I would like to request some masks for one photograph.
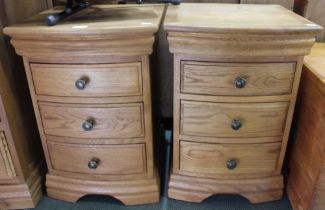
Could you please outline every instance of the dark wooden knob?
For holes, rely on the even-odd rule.
[[[242,124],[240,120],[235,119],[233,120],[232,120],[231,124],[231,128],[234,130],[239,130],[242,126]]]
[[[227,168],[231,170],[235,169],[237,166],[237,161],[233,159],[231,159],[227,161]]]
[[[82,125],[82,128],[86,131],[91,131],[93,129],[94,125],[94,121],[90,119],[86,120]]]
[[[242,77],[237,77],[234,82],[235,86],[238,88],[244,88],[246,84],[246,79]]]
[[[88,164],[88,167],[91,169],[96,169],[98,166],[100,162],[100,160],[96,158],[94,158],[90,160]]]
[[[82,78],[77,80],[76,80],[75,84],[76,88],[80,90],[84,90],[86,87],[88,80],[87,78]]]

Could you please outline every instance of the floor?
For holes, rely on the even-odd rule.
[[[53,199],[44,196],[39,204],[34,210],[292,210],[290,203],[287,197],[285,197],[281,200],[273,202],[264,203],[260,204],[251,204],[245,199],[239,196],[233,195],[216,195],[209,198],[203,202],[199,204],[174,200],[163,197],[160,202],[161,203],[156,204],[133,206],[125,206],[118,201],[112,198],[104,196],[87,196],[83,198],[76,203],[71,203],[60,201]]]

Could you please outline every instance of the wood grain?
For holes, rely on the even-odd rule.
[[[324,196],[325,194],[325,161],[323,161],[322,167],[320,173],[319,179],[318,182],[318,186],[316,187],[316,191],[314,197],[313,207],[312,208],[316,210],[320,210],[324,208],[325,206]]]
[[[321,27],[278,5],[252,5],[242,4],[238,5],[230,4],[202,4],[199,6],[190,3],[188,4],[182,4],[178,6],[169,6],[167,12],[164,23],[164,27],[167,32],[183,32],[205,34],[217,33],[228,34],[239,34],[254,35],[260,34],[268,35],[275,34],[279,35],[290,34],[300,35],[317,33],[321,31]],[[244,39],[246,37],[240,37]]]
[[[144,137],[143,105],[139,103],[131,104],[111,104],[97,105],[93,104],[81,105],[74,105],[64,104],[56,105],[56,104],[40,102],[39,105],[45,134],[50,135],[66,137],[85,138],[127,138]],[[85,131],[82,126],[85,121],[89,119],[93,121],[93,129],[89,131]]]
[[[155,203],[159,201],[159,185],[156,173],[153,178],[121,180],[107,182],[101,181],[97,179],[91,180],[86,180],[60,176],[49,173],[46,178],[46,183],[48,195],[53,198],[72,202],[76,202],[80,198],[86,195],[90,194],[101,195],[105,195],[112,196],[119,200],[126,205],[137,205],[145,203]]]
[[[74,65],[40,64],[31,64],[31,67],[36,94],[51,96],[78,97],[90,97],[88,96],[96,97],[123,96],[142,95],[142,82],[141,63],[123,63],[119,64],[86,65]],[[85,89],[81,90],[75,87],[75,82],[79,79],[83,79],[87,80]]]
[[[173,168],[169,185],[169,197],[186,201],[199,202],[216,193],[235,193],[243,196],[253,203],[270,201],[280,199],[283,194],[283,180],[282,169],[301,73],[303,56],[309,53],[315,40],[314,36],[321,31],[321,27],[279,6],[262,5],[182,4],[178,6],[170,6],[167,11],[164,27],[167,32],[170,52],[174,54],[174,101]],[[259,163],[255,163],[246,173],[230,174],[219,174],[222,158],[229,153],[233,155],[254,156],[262,162],[266,156],[270,162],[263,164],[264,170],[254,173]],[[248,80],[247,90],[233,90],[233,80],[244,71],[249,73],[254,80]],[[242,127],[235,132],[230,126],[232,119],[242,117]],[[269,86],[262,82],[275,77],[277,82]],[[182,149],[183,141],[190,141],[192,145]],[[258,87],[248,91],[250,82]],[[239,148],[234,152],[228,152],[228,148]],[[269,151],[264,145],[273,145]],[[257,67],[267,65],[264,69]],[[249,69],[249,65],[256,65]],[[183,169],[182,164],[186,163]]]
[[[182,62],[181,83],[181,92],[183,93],[207,95],[226,95],[230,96],[233,95],[238,96],[257,95],[261,95],[265,96],[270,95],[277,95],[290,94],[291,92],[295,67],[294,63],[283,64],[279,63],[266,64],[254,63],[248,64],[244,63],[238,64],[218,63],[196,62]],[[237,88],[234,82],[238,77],[246,79],[246,85],[242,88]]]
[[[199,177],[201,176],[213,178],[217,175],[224,175],[224,177],[231,177],[231,175],[239,175],[270,174],[275,172],[278,157],[280,149],[280,143],[250,144],[213,144],[182,141],[180,143],[180,170],[190,172]],[[231,170],[227,168],[227,160],[237,160],[237,167]]]
[[[136,34],[136,37],[147,36],[151,36],[158,30],[164,7],[163,5],[94,5],[74,14],[54,27],[45,26],[44,19],[47,15],[62,11],[63,7],[57,7],[43,12],[19,24],[16,24],[4,29],[5,33],[11,36],[39,40],[62,40],[72,39],[77,40],[92,40],[95,45],[95,39],[101,38],[108,39],[114,37],[126,36],[130,38]],[[82,27],[74,27],[76,26],[84,26]]]
[[[238,57],[280,57],[301,56],[309,53],[311,47],[315,40],[314,36],[318,34],[323,28],[291,12],[280,6],[260,5],[251,5],[243,4],[239,5],[223,4],[202,4],[199,9],[195,4],[183,4],[176,7],[170,6],[167,12],[164,27],[168,34],[168,38],[171,52],[177,54],[208,56],[225,57]]]
[[[193,202],[201,202],[205,199],[217,193],[230,194],[239,194],[248,199],[252,203],[264,202],[277,200],[282,198],[283,194],[283,176],[269,176],[264,178],[250,179],[239,179],[235,180],[231,179],[210,179],[180,175],[176,174],[172,174],[170,178],[168,195],[173,198],[186,201]]]
[[[42,168],[43,158],[40,141],[35,120],[31,101],[29,96],[28,87],[25,76],[23,73],[23,64],[21,58],[16,55],[13,48],[10,45],[8,37],[4,35],[3,30],[4,27],[24,20],[29,17],[41,11],[50,7],[50,0],[31,0],[27,1],[11,0],[2,0],[0,3],[0,119],[1,117],[0,127],[2,151],[0,157],[0,162],[6,161],[6,164],[0,164],[0,209],[23,209],[32,208],[36,206],[42,195]]]
[[[251,137],[247,137],[243,138],[243,137],[232,138],[226,137],[222,138],[218,137],[205,137],[201,136],[185,135],[181,134],[180,133],[179,138],[183,140],[190,141],[205,143],[209,143],[236,144],[253,144],[268,143],[281,142],[282,140],[282,136],[268,137],[257,137],[253,138]]]
[[[285,102],[269,103],[242,103],[238,104],[234,103],[215,103],[201,102],[181,101],[181,118],[180,125],[181,123],[180,133],[200,136],[225,137],[252,137],[275,136],[281,136],[283,133],[283,127],[284,125],[289,103]],[[238,130],[232,129],[231,124],[232,120],[240,120],[243,126]]]
[[[146,143],[148,140],[146,142],[146,138],[143,137],[139,138],[111,138],[107,139],[99,138],[74,138],[58,136],[46,135],[46,137],[47,141],[51,141],[61,143],[81,144],[98,145],[102,145],[127,144],[133,144]]]
[[[325,58],[325,44],[323,43],[318,43],[313,46],[313,47],[310,55],[305,57],[304,62],[304,71],[310,76],[307,78],[310,78],[321,92],[325,95],[325,73],[323,70],[325,63],[324,56]]]
[[[1,199],[0,206],[1,209],[17,209],[34,208],[38,203],[42,196],[43,192],[43,180],[38,167],[34,168],[25,182],[13,184],[0,184],[0,195]]]
[[[146,163],[145,146],[144,144],[128,145],[89,145],[67,144],[48,142],[49,151],[53,170],[63,171],[68,172],[86,174],[111,175],[135,174],[146,173]],[[90,169],[87,164],[94,158],[98,159],[99,163],[97,169]]]
[[[240,0],[240,3],[243,4],[273,4],[280,5],[288,9],[293,10],[294,4],[294,0]]]
[[[142,204],[155,202],[159,201],[159,190],[158,175],[154,169],[153,146],[153,136],[149,58],[153,47],[154,35],[160,26],[164,5],[103,5],[89,7],[62,21],[54,27],[47,27],[44,23],[44,16],[63,9],[60,7],[46,11],[20,24],[5,28],[6,33],[11,35],[11,42],[15,47],[16,52],[23,56],[25,68],[38,126],[48,167],[47,182],[47,192],[50,197],[67,201],[76,201],[83,196],[90,194],[112,195],[126,204]],[[105,165],[100,173],[88,173],[84,165],[80,166],[78,160],[86,161],[82,158],[75,160],[73,155],[87,157],[89,152],[96,153],[97,149],[101,158],[114,165],[109,167]],[[74,90],[74,82],[86,73],[90,80],[83,93]],[[59,155],[55,155],[51,158],[50,144],[61,145],[58,149],[52,149],[58,153],[62,154],[62,158],[71,157],[73,164],[63,165],[68,161],[62,162]],[[89,118],[95,122],[93,130],[86,132],[81,129],[82,123]],[[106,155],[107,151],[117,156],[120,160],[115,160],[110,154]],[[112,151],[116,145],[124,148]],[[92,86],[92,81],[97,81],[96,86]],[[70,149],[78,145],[81,149]],[[127,154],[133,157],[126,159]],[[52,167],[52,159],[56,161]],[[142,145],[140,150],[136,145]]]
[[[14,177],[17,176],[14,166],[14,164],[9,150],[8,145],[4,132],[0,132],[0,154],[2,158],[0,160],[0,179],[9,179]]]
[[[290,155],[288,165],[289,169],[287,189],[288,189],[289,198],[294,209],[313,210],[320,210],[325,208],[324,198],[325,192],[324,168],[325,164],[324,152],[325,150],[325,133],[323,127],[325,120],[325,110],[324,112],[325,102],[324,97],[325,95],[324,90],[325,84],[322,76],[316,73],[322,71],[323,66],[319,65],[325,58],[325,51],[323,51],[323,57],[318,50],[320,46],[316,46],[315,54],[311,54],[305,61],[302,78],[301,86],[299,92],[298,105],[296,109],[296,113],[295,122],[297,126],[296,139],[292,142],[293,146]]]

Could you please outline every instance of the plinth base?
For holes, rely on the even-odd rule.
[[[42,179],[38,168],[36,168],[31,174],[29,178],[26,183],[10,184],[0,184],[0,210],[7,209],[19,209],[34,208],[37,204],[41,198],[43,193],[42,190]]]
[[[106,195],[111,196],[119,200],[126,205],[135,205],[152,203],[159,202],[159,181],[157,177],[137,180],[121,180],[117,181],[89,180],[79,179],[50,174],[47,174],[46,181],[47,193],[49,197],[65,201],[71,202],[75,202],[82,197],[88,195]]]
[[[246,198],[252,203],[258,203],[272,201],[281,199],[283,195],[283,187],[284,189],[283,179],[282,175],[262,178],[254,179],[229,180],[225,179],[217,179],[203,178],[193,177],[181,175],[172,174],[170,178],[169,185],[169,189],[168,193],[169,197],[174,199],[198,203],[211,196],[215,194],[238,194]]]

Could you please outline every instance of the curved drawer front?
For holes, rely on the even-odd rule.
[[[203,102],[181,101],[181,134],[184,134],[200,136],[223,137],[256,137],[279,136],[283,134],[284,125],[289,103],[287,102],[261,103],[213,103]]]
[[[182,141],[180,143],[180,170],[187,172],[196,173],[209,176],[217,175],[246,174],[273,173],[276,169],[277,160],[280,152],[281,143],[247,144],[218,144],[198,143]]]
[[[256,63],[246,64],[242,63],[238,64],[199,62],[184,62],[182,66],[181,79],[181,92],[184,93],[208,95],[226,95],[241,96],[245,95],[249,96],[260,95],[276,95],[291,94],[291,91],[294,77],[295,67],[295,63]]]
[[[144,137],[144,130],[143,107],[142,103],[120,104],[87,105],[81,104],[64,104],[46,103],[40,102],[39,105],[41,116],[45,134],[49,135],[76,138],[129,138]]]
[[[48,142],[48,146],[52,167],[55,170],[68,172],[88,174],[109,175],[139,174],[146,172],[146,163],[145,146],[144,144],[126,145],[89,145],[67,144],[63,144]]]
[[[126,63],[122,64],[97,64],[77,65],[69,64],[71,65],[49,64],[31,64],[31,68],[36,94],[54,96],[88,97],[122,96],[127,96],[142,95],[142,82],[141,63]]]

